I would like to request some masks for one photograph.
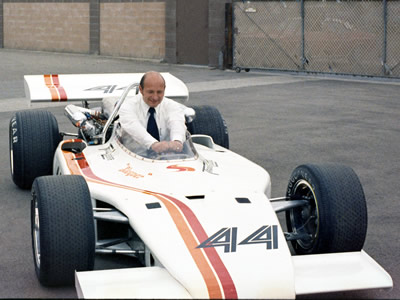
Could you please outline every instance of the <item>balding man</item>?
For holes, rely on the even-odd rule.
[[[158,153],[170,151],[181,152],[186,138],[186,134],[185,117],[179,104],[171,99],[164,97],[165,89],[165,81],[161,74],[155,71],[151,71],[144,74],[140,82],[139,89],[140,93],[134,97],[126,99],[119,111],[120,121],[123,130],[133,138],[138,143]]]

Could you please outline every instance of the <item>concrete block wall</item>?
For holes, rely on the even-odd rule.
[[[165,33],[166,8],[165,1],[113,0],[106,0],[101,2],[97,0],[61,0],[38,2],[11,0],[0,0],[0,47],[17,49],[100,54],[105,55],[155,59],[164,59],[166,42]]]
[[[176,1],[190,1],[188,0],[0,0],[0,48],[35,50],[97,54],[138,58],[159,59],[171,63],[176,63],[177,59],[176,22]],[[225,3],[233,1],[225,0],[211,0],[209,4],[209,66],[217,66],[219,52],[224,45]]]
[[[4,48],[9,48],[54,51],[84,53],[89,52],[89,7],[88,3],[29,3],[19,2],[15,3],[9,2],[3,3],[3,19]]]
[[[162,59],[165,57],[165,2],[137,3],[126,2],[124,3],[100,3],[100,53],[104,55],[125,56],[139,58]]]

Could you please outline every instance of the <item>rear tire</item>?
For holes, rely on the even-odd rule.
[[[211,136],[215,144],[217,144],[229,150],[229,138],[228,129],[225,121],[220,113],[216,107],[205,105],[203,106],[197,106],[191,107],[195,110],[196,114],[194,119],[191,123],[187,124],[188,129],[191,134],[202,134]]]
[[[27,189],[31,188],[33,182],[36,177],[52,174],[52,168],[54,153],[59,143],[62,139],[59,132],[57,120],[49,111],[34,111],[28,110],[17,112],[11,119],[9,125],[9,142],[11,175],[14,182],[17,186],[23,189]]]
[[[363,190],[357,175],[350,167],[334,164],[324,164],[318,165],[308,164],[297,167],[292,173],[287,190],[287,197],[294,199],[301,199],[309,201],[309,206],[293,209],[286,212],[286,218],[288,231],[310,237],[291,241],[296,254],[310,254],[360,251],[364,245],[367,229],[367,208]]]
[[[73,285],[75,271],[81,271],[92,270],[94,266],[95,250],[95,232],[92,205],[89,190],[86,182],[82,176],[70,175],[62,175],[60,176],[48,176],[38,177],[34,182],[32,187],[31,224],[32,246],[36,274],[41,284],[47,286]]]

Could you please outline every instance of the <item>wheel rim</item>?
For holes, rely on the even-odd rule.
[[[34,197],[34,219],[33,238],[34,256],[37,267],[40,268],[40,231],[39,214],[38,203],[36,199],[36,197]]]
[[[293,233],[301,235],[307,237],[296,240],[296,244],[305,250],[311,249],[314,245],[317,240],[319,232],[319,217],[318,204],[316,196],[314,190],[310,184],[305,180],[299,180],[295,185],[293,190],[293,194],[296,199],[308,200],[309,204],[305,206],[291,210],[290,213],[290,220],[292,228]]]

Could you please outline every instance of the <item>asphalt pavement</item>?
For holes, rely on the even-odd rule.
[[[367,201],[369,226],[364,250],[386,269],[393,278],[394,286],[392,290],[367,290],[315,295],[300,298],[371,299],[400,299],[400,262],[399,239],[400,194],[398,190],[400,169],[399,151],[400,139],[400,80],[392,80],[343,76],[311,75],[277,72],[255,71],[236,73],[232,71],[187,65],[172,65],[160,62],[75,54],[37,52],[0,49],[0,123],[1,129],[0,146],[2,158],[0,162],[0,298],[76,298],[74,287],[49,288],[41,287],[35,276],[32,256],[30,228],[30,191],[20,190],[12,183],[9,166],[8,131],[9,121],[16,110],[46,108],[56,116],[61,130],[70,131],[74,129],[64,114],[63,106],[46,102],[31,107],[25,98],[23,75],[57,74],[132,73],[153,70],[172,73],[188,85],[190,96],[189,103],[197,105],[212,105],[218,108],[224,117],[228,126],[230,139],[230,149],[257,163],[269,171],[272,179],[272,197],[284,196],[290,174],[295,167],[304,163],[334,162],[349,165],[358,175],[363,186]],[[134,266],[136,262],[130,258],[98,256],[96,260],[96,269]]]

